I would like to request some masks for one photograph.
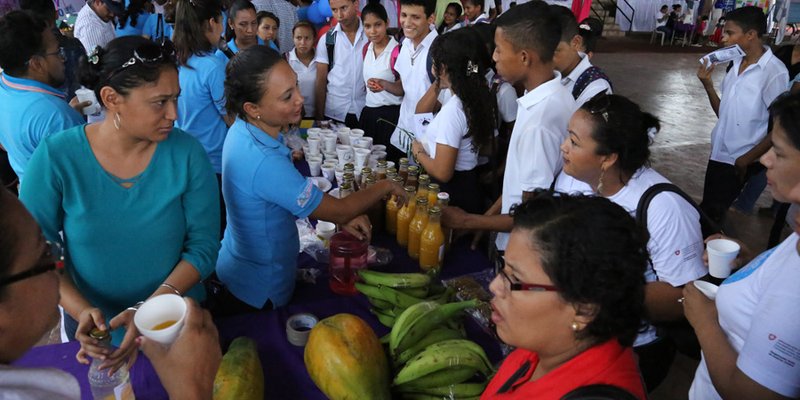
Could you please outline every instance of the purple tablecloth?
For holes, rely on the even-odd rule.
[[[372,326],[378,336],[388,333],[389,329],[382,325],[369,311],[369,304],[362,295],[347,297],[334,294],[328,289],[326,265],[317,264],[307,255],[299,255],[298,266],[303,267],[314,266],[324,271],[323,275],[316,284],[298,283],[290,305],[268,312],[262,312],[216,320],[222,345],[225,349],[234,338],[241,336],[250,337],[257,342],[265,377],[265,398],[326,399],[307,375],[303,360],[303,348],[291,345],[286,339],[285,324],[289,316],[302,312],[312,313],[321,319],[339,313],[350,313],[359,316]],[[78,364],[74,356],[80,346],[76,342],[34,348],[14,364],[18,366],[59,368],[73,374],[80,382],[83,399],[91,399],[87,378],[88,366]],[[455,244],[447,258],[441,275],[444,279],[482,270],[491,267],[485,254],[470,250],[465,242]],[[167,399],[166,394],[149,361],[141,353],[131,371],[132,386],[138,399]],[[389,248],[394,253],[394,260],[382,270],[403,272],[418,271],[418,266],[389,236],[379,235],[373,239],[373,245]],[[482,345],[492,361],[498,361],[501,356],[499,347],[493,338],[479,329],[475,324],[467,323],[468,336]]]

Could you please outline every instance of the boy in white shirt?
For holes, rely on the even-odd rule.
[[[576,104],[571,94],[562,86],[560,73],[554,70],[553,56],[561,35],[560,24],[550,10],[548,5],[542,2],[530,2],[512,8],[498,17],[495,38],[496,48],[493,56],[498,73],[510,82],[523,84],[527,93],[518,100],[519,107],[509,147],[503,184],[502,194],[484,215],[468,214],[451,206],[446,209],[443,218],[445,225],[458,229],[485,230],[499,231],[496,246],[501,251],[505,249],[512,226],[512,219],[508,214],[513,206],[520,203],[537,189],[548,188],[562,167],[562,160],[559,147],[566,137],[568,121],[576,109]]]
[[[411,141],[402,130],[414,132],[414,116],[417,103],[427,91],[431,84],[427,62],[429,50],[433,41],[438,35],[436,30],[432,28],[435,17],[435,0],[401,0],[400,23],[405,37],[394,68],[400,76],[404,91],[404,95],[397,124],[398,128],[394,130],[390,140],[392,146],[388,147],[390,159],[395,160],[406,155],[411,145]]]
[[[359,0],[330,0],[330,6],[334,17],[339,23],[320,38],[316,48],[317,77],[315,87],[315,111],[317,120],[330,119],[341,122],[351,128],[359,128],[359,118],[366,101],[366,87],[362,78],[363,60],[362,50],[368,41],[364,33],[363,26],[358,15],[359,7]],[[333,59],[329,60],[331,54]]]
[[[761,36],[766,30],[766,17],[760,8],[749,6],[737,9],[726,14],[726,20],[723,31],[723,46],[738,44],[746,54],[743,58],[735,61],[725,77],[721,86],[722,98],[718,96],[711,78],[714,65],[702,65],[698,70],[697,75],[707,92],[712,108],[719,118],[711,134],[711,153],[706,172],[703,197],[700,207],[717,223],[722,223],[727,210],[738,195],[748,178],[764,168],[757,161],[772,145],[768,133],[768,107],[778,95],[785,91],[788,83],[788,72],[783,64],[761,40]]]

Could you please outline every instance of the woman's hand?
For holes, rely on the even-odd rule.
[[[356,217],[343,226],[341,228],[350,233],[359,239],[364,240],[371,241],[372,224],[367,216],[362,214]]]
[[[126,332],[119,347],[104,360],[100,367],[101,370],[106,368],[110,369],[109,373],[113,373],[126,363],[132,364],[135,359],[137,348],[135,345],[135,340],[139,333],[133,321],[134,319],[135,311],[126,309],[113,318],[110,322],[111,330],[121,327],[125,327]]]
[[[94,328],[98,328],[102,330],[108,330],[103,313],[99,308],[90,307],[83,310],[78,317],[78,326],[75,337],[80,342],[81,347],[76,356],[77,361],[82,364],[89,364],[90,360],[86,356],[93,358],[106,359],[110,355],[111,351],[102,347],[99,341],[90,337],[89,334]]]
[[[683,300],[684,314],[689,322],[696,331],[700,330],[713,324],[718,324],[718,318],[717,309],[714,301],[705,296],[691,281],[683,287]]]
[[[412,201],[407,196],[407,194],[404,189],[403,185],[387,180],[385,181],[390,185],[390,189],[388,194],[389,200],[387,201],[391,201],[391,197],[394,196],[396,200],[396,202],[398,209],[403,206],[409,201]]]

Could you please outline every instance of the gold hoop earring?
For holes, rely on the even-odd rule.
[[[115,113],[113,120],[114,125],[117,130],[120,130],[121,118],[119,114],[120,113]]]
[[[605,171],[604,169],[601,169],[601,173],[599,178],[599,182],[596,190],[597,194],[602,196],[603,188],[603,182]]]

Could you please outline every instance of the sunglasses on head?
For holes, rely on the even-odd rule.
[[[162,64],[165,59],[169,59],[171,60],[174,55],[174,48],[170,41],[164,41],[159,45],[155,43],[147,43],[135,48],[131,58],[109,74],[108,81],[117,74],[130,67],[139,64],[149,68],[156,67]]]

